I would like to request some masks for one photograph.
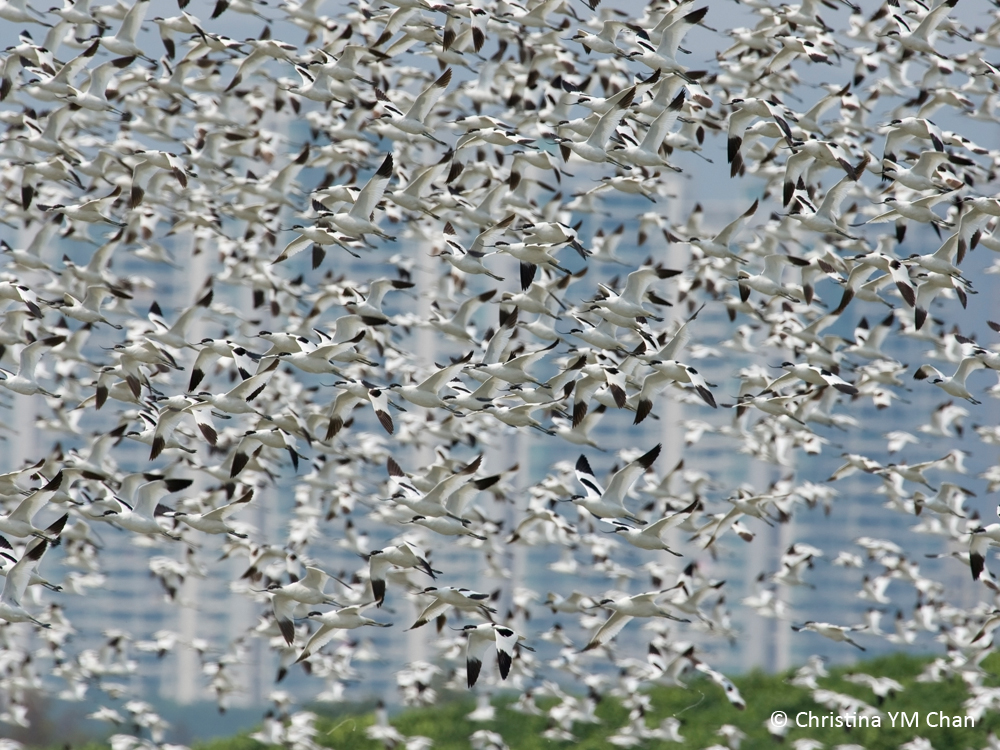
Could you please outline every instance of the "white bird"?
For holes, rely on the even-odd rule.
[[[471,350],[466,356],[438,369],[419,383],[414,385],[402,385],[398,383],[392,383],[386,386],[386,390],[397,394],[410,403],[427,408],[433,408],[446,406],[438,393],[471,359],[473,353]]]
[[[266,388],[280,362],[279,358],[274,358],[263,370],[244,380],[227,392],[214,394],[206,391],[198,392],[197,398],[209,404],[218,411],[233,415],[246,414],[255,414],[261,416],[252,403]]]
[[[32,522],[35,515],[50,502],[59,490],[63,482],[64,474],[60,471],[44,485],[29,493],[17,506],[14,510],[4,516],[0,516],[0,533],[17,538],[36,537],[55,542],[67,519],[62,517],[47,529],[38,528]]]
[[[675,616],[671,611],[656,601],[668,590],[659,590],[613,599],[605,599],[597,603],[599,607],[612,610],[613,614],[609,618],[593,635],[583,651],[593,650],[608,643],[634,618],[660,617],[680,622],[689,622],[688,620]]]
[[[809,230],[824,234],[834,234],[856,240],[840,224],[840,209],[843,202],[857,180],[856,175],[849,174],[843,178],[828,191],[819,207],[815,208],[804,195],[797,192],[792,200],[792,207],[788,216],[796,221]],[[804,207],[809,212],[803,212]]]
[[[764,118],[772,120],[778,125],[780,131],[790,142],[792,138],[791,130],[785,119],[786,110],[773,102],[761,99],[746,99],[736,98],[730,103],[736,106],[729,119],[728,128],[727,150],[728,160],[731,166],[731,177],[735,177],[743,168],[743,158],[741,150],[748,127],[752,121],[758,118]]]
[[[305,578],[283,585],[275,581],[265,590],[271,597],[274,615],[282,636],[289,645],[293,644],[295,631],[294,618],[303,605],[314,605],[331,604],[335,606],[341,606],[334,597],[323,592],[328,580],[334,578],[317,566],[307,566]]]
[[[808,630],[816,633],[836,642],[847,642],[862,651],[867,650],[850,638],[849,633],[855,631],[862,629],[862,627],[842,626],[819,622],[811,621],[807,621],[800,626],[792,626],[792,630],[798,632],[802,630]]]
[[[788,372],[768,384],[764,390],[776,392],[781,388],[796,381],[802,381],[821,388],[832,387],[844,394],[856,396],[859,392],[855,386],[845,381],[837,375],[823,368],[812,365],[800,363],[783,362],[780,366]]]
[[[619,537],[623,538],[630,544],[640,549],[656,551],[663,550],[680,558],[681,554],[671,549],[663,542],[662,535],[664,531],[679,525],[689,519],[701,502],[696,499],[686,508],[637,529],[624,524],[614,524],[614,531]]]
[[[738,261],[746,264],[746,259],[733,252],[730,248],[734,240],[750,218],[755,214],[760,201],[756,199],[750,208],[729,224],[712,239],[706,240],[696,237],[692,237],[687,240],[703,251],[707,256]]]
[[[986,569],[985,565],[986,553],[990,547],[1000,546],[1000,523],[995,523],[984,526],[979,526],[970,531],[969,554],[970,568],[973,580],[979,580]],[[1000,504],[997,508],[997,515],[1000,516]]]
[[[938,169],[949,161],[949,154],[942,151],[928,150],[922,152],[912,167],[906,168],[890,159],[883,159],[882,166],[883,175],[913,190],[923,191],[940,189],[943,183],[948,184],[953,178]]]
[[[626,518],[637,520],[624,506],[624,501],[633,484],[655,461],[661,450],[661,444],[657,445],[615,473],[608,485],[607,489],[601,488],[586,457],[582,453],[575,465],[577,479],[583,485],[586,495],[571,498],[573,502],[598,518]]]
[[[372,551],[368,557],[369,567],[369,577],[376,605],[380,608],[384,602],[386,594],[386,578],[390,568],[395,567],[420,570],[435,579],[437,571],[433,570],[427,559],[406,541],[399,544]]]
[[[492,621],[491,614],[496,614],[496,610],[487,604],[491,599],[490,595],[469,590],[464,588],[446,587],[442,588],[427,587],[418,593],[431,597],[432,601],[420,613],[415,621],[407,630],[414,630],[443,615],[451,608],[467,612],[475,612]]]
[[[486,275],[501,282],[503,278],[492,272],[483,265],[483,259],[492,254],[484,252],[484,248],[493,244],[496,237],[500,236],[513,222],[515,215],[512,214],[503,220],[486,228],[475,239],[472,246],[467,250],[459,243],[453,239],[455,232],[453,225],[449,221],[444,228],[444,238],[445,247],[441,255],[455,268],[464,273],[474,275]]]
[[[188,391],[193,391],[204,380],[206,371],[211,363],[218,359],[227,358],[233,360],[240,377],[245,380],[251,376],[252,358],[249,351],[235,342],[224,339],[202,339],[200,343],[201,349],[198,350],[198,355],[191,367],[191,377],[188,381]]]
[[[459,488],[470,481],[481,465],[483,456],[480,455],[464,467],[437,482],[424,494],[407,481],[406,475],[392,457],[387,458],[387,468],[390,478],[390,484],[399,488],[392,496],[392,500],[404,505],[421,515],[434,518],[448,516],[446,502]]]
[[[933,40],[938,28],[947,16],[950,10],[957,4],[957,0],[944,0],[931,9],[921,18],[920,22],[914,29],[909,25],[912,20],[903,15],[899,10],[890,11],[890,15],[900,28],[886,33],[891,35],[907,53],[921,53],[934,58],[939,55],[933,44]]]
[[[610,155],[607,146],[609,140],[621,121],[632,102],[635,94],[635,86],[625,90],[618,96],[614,106],[605,114],[600,117],[596,125],[586,141],[577,142],[567,138],[557,138],[558,143],[587,161],[599,163],[607,161],[618,163]]]
[[[428,126],[426,121],[431,109],[451,82],[452,73],[449,67],[429,86],[422,91],[413,102],[405,114],[393,105],[390,99],[379,89],[375,88],[376,98],[385,112],[383,116],[395,128],[407,134],[414,135],[422,135],[442,145],[447,145],[435,136],[432,128]]]
[[[927,223],[936,226],[950,227],[954,225],[938,216],[930,208],[942,201],[950,199],[956,190],[946,193],[939,193],[910,201],[900,200],[894,197],[889,197],[884,200],[884,204],[891,209],[882,213],[858,225],[881,223],[906,219],[920,223]]]
[[[468,639],[466,651],[467,681],[469,689],[475,685],[481,671],[483,659],[490,645],[495,644],[497,656],[497,665],[502,679],[506,681],[511,668],[515,651],[518,646],[531,650],[535,650],[523,644],[525,637],[506,626],[490,622],[477,625],[467,625],[463,629]]]
[[[751,289],[769,297],[781,297],[796,302],[801,301],[788,288],[782,281],[782,272],[784,267],[789,264],[800,266],[808,265],[808,261],[797,257],[780,254],[772,254],[765,257],[764,262],[764,268],[759,274],[753,275],[742,269],[738,272],[738,282],[741,301],[746,302],[749,298]]]
[[[232,502],[215,509],[202,513],[193,514],[182,511],[174,511],[173,516],[192,528],[207,534],[226,534],[245,539],[247,535],[239,532],[226,523],[225,519],[234,512],[243,508],[251,501],[254,493],[252,488]]]
[[[625,288],[620,295],[604,284],[598,285],[604,296],[600,299],[595,300],[595,306],[591,309],[603,317],[608,317],[608,314],[625,318],[633,318],[646,317],[657,321],[663,320],[650,312],[643,304],[649,285],[658,279],[665,279],[677,275],[676,271],[658,266],[646,265],[628,275]]]
[[[619,33],[629,25],[619,21],[605,20],[596,35],[584,29],[578,29],[572,38],[573,41],[577,41],[588,51],[593,51],[602,54],[624,56],[625,52],[615,43]]]
[[[6,571],[6,577],[2,592],[0,592],[0,619],[11,623],[26,622],[32,622],[45,628],[51,628],[49,624],[42,622],[33,616],[21,606],[21,601],[34,571],[47,548],[48,544],[47,540],[39,540],[30,544],[18,562]]]
[[[640,49],[628,55],[629,59],[635,60],[655,71],[676,74],[686,79],[686,68],[675,59],[681,42],[689,29],[702,22],[708,11],[708,6],[684,14],[662,29],[659,44],[655,47],[640,35],[635,40]],[[682,8],[686,4],[680,4],[677,8]]]
[[[110,522],[133,533],[151,536],[164,536],[179,541],[181,538],[168,532],[157,519],[164,516],[164,509],[158,502],[167,495],[190,486],[193,480],[170,478],[150,481],[137,488],[134,506],[120,497],[116,496],[108,500],[110,508],[101,519]]]
[[[385,158],[380,166],[361,190],[353,205],[349,210],[331,214],[327,219],[341,231],[350,237],[361,238],[366,234],[374,234],[385,239],[393,240],[395,239],[381,230],[372,220],[372,215],[380,201],[393,174],[393,158],[391,152]]]
[[[137,39],[143,19],[150,5],[150,0],[137,0],[125,15],[121,25],[114,36],[100,38],[100,43],[113,54],[124,57],[131,57],[135,56],[150,59],[143,48],[138,46]]]
[[[943,135],[938,127],[928,119],[910,116],[892,120],[887,127],[883,159],[887,159],[891,162],[897,161],[896,148],[915,137],[924,140],[930,140],[936,151],[944,151]],[[947,6],[946,2],[938,7]]]
[[[308,659],[334,637],[336,630],[353,629],[365,626],[384,627],[391,627],[393,623],[382,623],[363,616],[360,611],[365,607],[371,604],[356,605],[325,613],[313,610],[305,616],[309,619],[320,623],[320,628],[312,634],[303,650],[294,663],[298,663]]]
[[[641,142],[634,146],[627,147],[615,152],[615,156],[626,162],[635,166],[646,167],[665,167],[675,171],[680,171],[678,167],[671,166],[660,154],[660,149],[667,134],[673,127],[683,106],[686,92],[682,90],[667,107],[650,124]]]
[[[85,90],[80,90],[70,85],[66,86],[68,90],[65,98],[74,106],[96,112],[117,111],[110,103],[106,94],[115,71],[129,66],[133,58],[120,58],[101,64],[92,70],[89,82]]]
[[[930,379],[930,382],[940,388],[953,397],[964,399],[975,405],[982,403],[974,398],[966,385],[966,380],[973,371],[985,368],[986,364],[981,359],[971,355],[962,359],[956,372],[953,376],[947,377],[934,367],[930,365],[922,365],[913,376],[915,380],[921,380]]]
[[[66,339],[62,336],[55,336],[36,341],[24,347],[19,354],[19,366],[16,373],[12,373],[2,368],[0,370],[4,377],[0,382],[0,386],[15,393],[28,396],[37,394],[41,394],[55,398],[61,398],[60,394],[49,392],[36,383],[35,372],[42,355],[46,350],[63,343]]]
[[[86,294],[82,300],[76,298],[66,291],[63,295],[63,304],[60,308],[61,313],[76,320],[93,325],[99,323],[103,323],[117,330],[122,330],[122,325],[108,321],[101,310],[104,301],[111,295],[129,297],[126,293],[113,291],[106,286],[94,284],[87,287]]]

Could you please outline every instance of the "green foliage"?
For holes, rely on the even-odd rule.
[[[972,728],[932,728],[926,722],[928,713],[942,711],[946,716],[963,715],[962,703],[970,696],[966,685],[958,676],[935,682],[917,680],[934,659],[898,653],[828,670],[831,675],[817,680],[820,688],[859,698],[882,711],[880,728],[795,727],[796,713],[812,711],[816,717],[830,717],[831,711],[813,701],[811,691],[788,684],[793,671],[778,676],[756,671],[733,679],[748,706],[742,713],[729,703],[720,687],[705,678],[690,678],[687,687],[656,687],[648,691],[651,707],[646,716],[646,726],[657,727],[665,718],[674,717],[681,721],[680,733],[685,741],[680,744],[650,740],[642,748],[698,749],[726,743],[717,732],[722,724],[734,725],[747,735],[740,750],[755,750],[779,746],[765,726],[772,712],[782,710],[789,716],[790,729],[782,745],[790,748],[794,739],[810,737],[832,747],[841,744],[856,744],[872,750],[895,748],[919,736],[928,739],[936,749],[985,747],[989,733],[1000,734],[1000,714],[988,713]],[[481,728],[500,733],[511,750],[534,750],[557,747],[591,750],[610,748],[608,737],[628,722],[628,711],[617,698],[604,697],[594,711],[601,723],[576,723],[571,729],[575,742],[562,742],[542,737],[549,724],[547,716],[524,715],[509,708],[517,698],[507,692],[494,698],[495,718],[486,722],[472,722],[466,717],[476,706],[471,696],[445,696],[437,706],[402,710],[390,723],[405,736],[421,735],[432,739],[435,750],[464,750],[470,747],[468,736]],[[382,750],[383,744],[366,736],[366,729],[376,722],[372,712],[345,713],[341,712],[324,715],[316,722],[318,745],[341,750]],[[852,672],[892,678],[903,685],[903,691],[887,697],[881,705],[868,687],[844,680]],[[265,746],[248,738],[249,732],[231,738],[199,744],[195,750],[264,750]],[[995,652],[982,662],[986,686],[1000,686],[1000,657]],[[889,712],[919,713],[919,726],[906,727],[897,719],[895,728],[890,720]],[[551,697],[537,701],[543,712],[559,702]]]
[[[245,734],[241,734],[231,738],[216,739],[205,743],[201,743],[197,745],[198,750],[262,750],[267,746],[250,738]]]

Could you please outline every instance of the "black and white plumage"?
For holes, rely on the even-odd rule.
[[[983,520],[984,500],[1000,486],[990,380],[979,369],[1000,370],[992,308],[1000,243],[996,147],[979,125],[996,120],[995,20],[983,4],[895,2],[863,14],[849,3],[740,3],[727,12],[689,1],[609,11],[595,2],[453,5],[397,0],[382,8],[292,1],[193,0],[173,17],[149,19],[147,0],[100,6],[81,0],[50,11],[32,0],[0,1],[0,97],[4,104],[0,180],[8,189],[0,256],[0,531],[17,549],[3,552],[5,571],[31,569],[11,637],[50,624],[30,659],[44,691],[115,696],[117,680],[80,677],[130,673],[138,690],[191,660],[129,660],[129,640],[197,649],[205,672],[170,684],[210,689],[223,708],[239,685],[231,665],[276,654],[281,676],[300,658],[305,673],[293,699],[337,700],[378,671],[407,704],[432,703],[461,676],[463,642],[443,629],[444,617],[475,623],[478,660],[501,641],[501,676],[513,670],[506,626],[545,649],[537,661],[524,654],[524,684],[554,700],[545,739],[564,739],[605,693],[643,697],[646,682],[703,674],[739,708],[745,702],[725,675],[723,640],[745,649],[745,608],[784,620],[793,585],[797,615],[826,637],[904,646],[922,632],[949,633],[950,670],[973,676],[995,614],[969,606],[997,587],[989,556],[1000,532]],[[671,586],[670,552],[691,563],[629,639],[613,635],[626,616],[612,612],[603,631],[595,611]],[[163,586],[128,588],[151,633],[105,618],[124,579],[148,568]],[[266,742],[288,744],[313,721],[278,694]],[[786,539],[748,597],[735,573],[770,537],[769,523]],[[646,727],[640,703],[614,742],[629,745],[677,734],[678,726]],[[873,608],[862,641],[843,595],[900,613],[884,632]],[[162,633],[178,609],[198,608],[183,638]],[[825,648],[856,650],[798,635],[793,656]],[[32,557],[40,547],[63,580],[46,582]],[[590,465],[601,454],[615,467],[606,491]],[[314,571],[333,571],[349,585],[326,594]],[[386,718],[370,735],[405,745]],[[112,627],[97,665],[86,645]],[[417,626],[402,639],[385,637],[388,624]],[[243,42],[220,34],[255,19]],[[340,629],[368,636],[321,646]],[[581,651],[595,631],[609,648]],[[17,686],[0,674],[0,692],[17,696]],[[9,674],[27,674],[9,648]],[[865,536],[851,529],[862,502]],[[157,722],[137,708],[153,740]]]
[[[463,629],[467,636],[466,658],[467,684],[470,689],[477,683],[482,667],[483,661],[490,647],[495,645],[497,666],[502,680],[506,680],[510,672],[517,647],[533,650],[523,642],[526,638],[507,626],[490,622],[477,625],[467,625]]]
[[[598,518],[634,518],[625,508],[624,501],[633,484],[655,461],[661,450],[661,445],[658,444],[641,456],[628,464],[614,474],[606,489],[599,484],[585,456],[581,455],[576,464],[576,475],[586,494],[572,498],[574,502]]]

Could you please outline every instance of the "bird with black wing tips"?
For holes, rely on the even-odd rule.
[[[33,541],[15,564],[6,571],[5,582],[0,597],[0,618],[10,623],[31,622],[45,628],[51,628],[49,624],[40,621],[23,608],[21,601],[35,569],[48,546],[48,541],[43,539]]]
[[[462,630],[468,637],[466,653],[467,677],[467,684],[470,689],[475,685],[481,672],[483,660],[490,646],[495,644],[497,659],[497,666],[502,680],[506,680],[509,675],[517,647],[534,651],[524,643],[525,637],[507,626],[489,622],[478,625],[467,625]]]
[[[376,605],[380,608],[386,599],[386,578],[390,568],[410,568],[422,571],[432,578],[436,578],[439,571],[435,571],[425,557],[408,542],[403,542],[399,544],[372,551],[368,556],[370,582]]]

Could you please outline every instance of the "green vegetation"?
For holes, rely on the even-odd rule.
[[[936,748],[984,748],[991,733],[1000,734],[1000,713],[986,713],[974,728],[936,728],[928,726],[927,714],[941,710],[946,716],[965,715],[962,705],[970,693],[959,676],[936,682],[916,681],[932,659],[896,654],[830,670],[830,676],[818,679],[819,688],[858,698],[881,711],[881,727],[830,728],[796,728],[796,713],[812,711],[816,717],[829,717],[831,711],[813,701],[812,691],[787,683],[793,672],[775,676],[758,671],[733,679],[748,706],[741,713],[727,701],[721,688],[707,679],[690,679],[686,689],[657,687],[648,690],[651,705],[646,717],[646,726],[656,727],[669,716],[681,720],[682,744],[650,739],[638,746],[645,748],[704,748],[727,743],[716,731],[724,724],[734,725],[747,735],[740,749],[773,748],[778,745],[765,726],[769,716],[778,709],[788,714],[790,727],[783,745],[789,747],[795,738],[810,737],[832,747],[841,744],[857,744],[869,749],[894,748],[917,737],[925,737]],[[584,750],[613,747],[607,738],[629,722],[628,711],[618,699],[607,697],[599,702],[595,713],[602,723],[576,723],[570,729],[577,740],[563,743],[541,736],[550,724],[546,716],[525,715],[509,708],[517,696],[502,694],[495,699],[496,717],[488,722],[472,722],[465,717],[476,707],[472,696],[444,696],[435,707],[402,710],[390,722],[405,736],[421,735],[432,739],[436,750],[469,748],[469,735],[483,728],[500,734],[512,750],[564,747]],[[337,749],[380,750],[384,744],[367,738],[364,730],[375,723],[374,713],[328,715],[320,708],[316,739],[319,745]],[[903,691],[887,697],[881,705],[868,687],[842,679],[852,672],[892,678],[903,685]],[[264,750],[265,746],[248,738],[248,732],[232,738],[197,745],[197,750]],[[1000,658],[994,653],[982,663],[986,686],[1000,686]],[[905,728],[898,717],[894,728],[889,712],[919,713],[919,725]],[[544,711],[559,701],[549,697],[536,702]]]

